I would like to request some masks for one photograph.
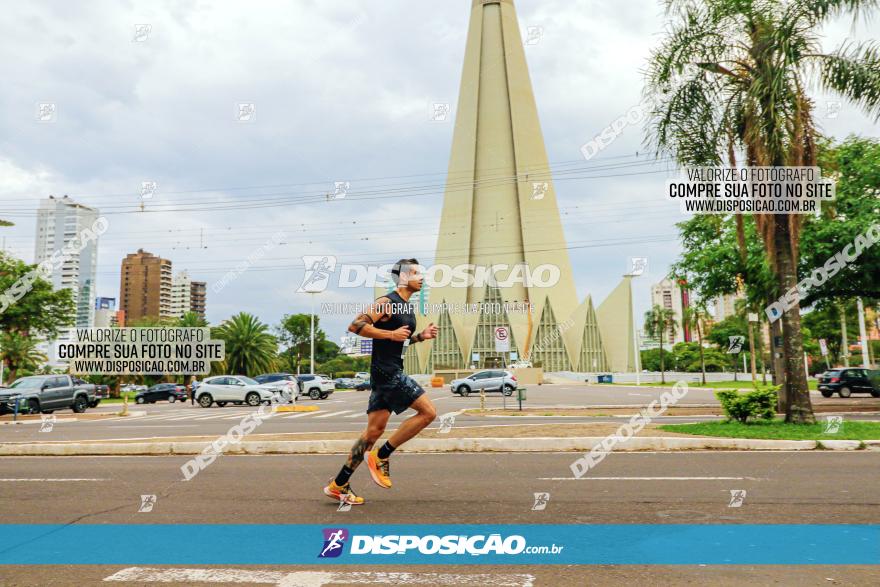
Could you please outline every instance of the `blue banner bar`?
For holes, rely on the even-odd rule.
[[[631,525],[192,525],[108,524],[104,525],[0,525],[0,564],[98,564],[163,565],[300,564],[550,564],[691,565],[695,564],[880,565],[880,525],[677,525],[673,524]]]

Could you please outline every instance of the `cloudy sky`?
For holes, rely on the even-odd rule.
[[[140,247],[172,260],[173,266],[209,283],[208,318],[215,323],[239,311],[253,312],[272,325],[286,313],[309,311],[309,297],[295,292],[302,279],[302,255],[333,254],[342,262],[391,263],[407,251],[428,262],[434,253],[471,1],[384,0],[377,2],[290,0],[286,2],[108,1],[87,2],[30,1],[7,5],[0,29],[2,91],[0,103],[0,216],[17,224],[0,232],[5,249],[32,261],[36,210],[40,198],[64,194],[100,209],[111,223],[99,246],[98,295],[118,298],[119,261]],[[582,179],[555,182],[579,294],[600,302],[617,283],[631,256],[648,256],[649,269],[636,288],[637,311],[648,309],[650,283],[660,280],[679,253],[674,224],[683,217],[660,196],[668,168],[647,159],[640,125],[627,127],[616,141],[587,163],[579,148],[640,100],[645,60],[665,26],[662,5],[656,0],[518,0],[521,33],[534,26],[526,52],[550,160],[554,166],[582,165]],[[880,127],[849,105],[827,106],[832,97],[815,94],[822,132],[841,138],[850,133],[880,136]],[[848,20],[827,27],[826,48],[831,49],[848,36],[860,39],[880,37],[879,16],[852,29]],[[322,301],[367,301],[370,291],[336,290],[324,293]],[[261,258],[223,288],[212,287],[258,250]],[[350,318],[339,316],[323,319],[328,334],[337,341]],[[339,181],[349,181],[349,199],[329,202],[323,197]],[[448,122],[430,120],[433,103],[451,103],[453,111]],[[254,104],[254,115],[245,123],[238,119],[238,104]],[[157,182],[156,195],[143,201],[140,194],[143,181]],[[47,122],[38,120],[40,104],[55,105]],[[271,239],[283,230],[279,245]]]

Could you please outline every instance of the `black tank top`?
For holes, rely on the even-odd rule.
[[[375,381],[384,382],[389,380],[397,373],[403,370],[403,357],[408,347],[408,341],[397,342],[389,339],[373,339],[371,359],[371,378]],[[415,334],[416,322],[413,306],[399,295],[396,290],[384,296],[391,302],[383,307],[391,318],[386,321],[373,324],[376,329],[393,331],[403,326],[409,326],[411,334]]]

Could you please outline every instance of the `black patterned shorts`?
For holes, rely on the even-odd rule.
[[[400,370],[387,381],[378,381],[373,378],[373,386],[368,404],[367,413],[380,410],[387,410],[399,414],[407,410],[415,400],[425,393],[423,389],[417,382]]]

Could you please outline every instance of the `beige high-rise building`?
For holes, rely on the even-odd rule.
[[[745,296],[740,293],[735,294],[725,294],[714,299],[713,304],[714,308],[714,322],[720,322],[729,317],[736,315],[736,304],[737,300],[744,300]]]
[[[652,285],[651,290],[652,307],[655,306],[672,311],[675,324],[669,326],[668,332],[664,336],[664,344],[676,344],[687,340],[686,331],[683,325],[683,308],[685,307],[686,293],[677,283],[668,277],[656,284]]]
[[[122,261],[120,283],[120,308],[125,314],[125,320],[130,323],[145,317],[171,317],[172,303],[172,264],[170,260],[160,258],[140,248],[137,253],[127,255]]]
[[[406,356],[406,369],[424,373],[446,368],[492,367],[514,359],[529,359],[549,371],[604,371],[610,367],[591,297],[578,299],[524,51],[513,0],[473,0],[443,206],[435,263],[452,266],[503,267],[494,274],[503,285],[434,284],[418,317],[419,328],[432,321],[440,327],[437,340],[415,346]],[[508,326],[510,352],[496,352],[496,327]],[[613,363],[627,367],[632,328],[614,348],[625,355]],[[630,308],[628,281],[624,291],[615,291],[614,311]],[[484,301],[501,311],[464,311]],[[557,268],[555,281],[540,268]],[[522,277],[540,275],[551,278],[531,281]],[[517,303],[533,311],[516,311]]]
[[[189,310],[204,319],[206,314],[206,282],[202,281],[190,281],[190,306]]]

